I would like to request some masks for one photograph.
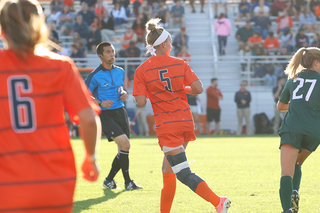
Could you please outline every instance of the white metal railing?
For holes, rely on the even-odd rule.
[[[218,60],[217,48],[216,41],[216,33],[214,27],[214,13],[212,7],[212,1],[210,0],[208,0],[209,12],[210,23],[211,35],[211,40],[213,52],[214,62],[214,76],[217,76],[217,68],[216,63]]]
[[[223,57],[223,60],[217,60],[214,64],[217,68],[215,72],[221,72],[232,71],[229,69],[237,69],[235,70],[231,70],[237,72],[241,75],[233,76],[230,75],[225,78],[232,79],[240,79],[248,81],[248,85],[258,80],[264,80],[261,78],[253,77],[254,72],[251,68],[253,64],[284,64],[284,68],[290,59],[291,59],[292,55],[281,56],[275,55],[270,56],[229,56],[217,57],[218,59]],[[137,57],[135,58],[116,58],[115,65],[123,67],[125,71],[125,77],[129,76],[128,75],[128,67],[132,65],[136,65],[137,66],[144,62],[148,57]],[[97,58],[76,58],[72,60],[74,60],[78,68],[84,68],[92,70],[100,64],[100,60]],[[195,58],[191,58],[191,63],[189,64],[195,65],[199,65],[203,64],[203,60]],[[246,68],[243,72],[241,67],[242,63]],[[209,58],[206,60],[210,60]]]

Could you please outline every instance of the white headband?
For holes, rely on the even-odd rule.
[[[154,43],[153,45],[148,45],[145,47],[149,50],[145,53],[148,54],[150,51],[151,55],[156,56],[156,52],[155,54],[156,49],[154,47],[159,45],[165,41],[166,41],[167,37],[168,39],[169,34],[164,28],[163,31],[161,34]]]

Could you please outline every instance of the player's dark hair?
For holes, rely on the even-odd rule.
[[[160,19],[158,18],[151,18],[146,24],[147,33],[146,38],[146,43],[150,45],[153,45],[154,43],[159,37],[162,33],[164,29],[163,28],[163,27],[158,26],[158,24],[160,21]]]
[[[211,81],[212,84],[213,82],[219,80],[216,78],[212,78]]]
[[[104,47],[110,46],[114,46],[109,42],[101,42],[101,43],[97,45],[96,50],[98,57],[100,54],[103,55]]]
[[[287,74],[289,79],[293,79],[296,78],[299,73],[304,69],[310,69],[313,65],[314,60],[316,60],[320,61],[320,49],[315,47],[307,47],[309,48],[302,47],[304,48],[300,48],[294,55],[287,66],[285,72],[285,74]]]

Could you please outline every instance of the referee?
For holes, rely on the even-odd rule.
[[[128,97],[127,92],[123,90],[124,80],[124,70],[121,68],[114,65],[115,55],[115,50],[112,44],[108,42],[103,42],[97,45],[97,53],[101,61],[101,64],[94,71],[90,73],[85,82],[94,97],[95,101],[101,108],[101,112],[100,117],[102,125],[102,130],[110,142],[114,140],[118,147],[118,152],[113,161],[111,169],[108,175],[103,182],[103,187],[110,189],[118,188],[114,178],[121,168],[125,183],[125,189],[130,190],[139,189],[143,187],[137,185],[134,181],[130,179],[129,170],[129,158],[130,140],[129,142],[130,134],[128,116],[124,106],[124,102]]]

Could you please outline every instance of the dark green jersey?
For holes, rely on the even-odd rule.
[[[289,79],[286,84],[280,96],[279,101],[286,104],[290,102],[289,108],[288,112],[285,117],[280,128],[280,134],[286,132],[290,132],[299,133],[310,136],[315,138],[320,139],[320,75],[318,72],[310,70],[304,70],[294,79]]]

